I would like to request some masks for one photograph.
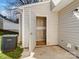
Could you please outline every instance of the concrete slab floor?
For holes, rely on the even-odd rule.
[[[28,54],[29,56],[29,52],[26,51],[28,50],[24,50],[24,51],[21,58],[19,59],[77,59],[77,58],[63,49],[57,46],[51,46],[45,47],[47,46],[43,46],[35,48],[34,53],[33,51],[29,57]]]

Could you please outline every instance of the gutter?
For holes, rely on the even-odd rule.
[[[22,9],[25,7],[29,7],[38,5],[48,3],[50,3],[50,0],[49,1],[41,2],[34,3],[25,5],[23,5],[17,8]]]

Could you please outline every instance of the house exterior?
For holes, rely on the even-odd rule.
[[[57,33],[55,33],[55,32],[57,32],[57,25],[58,23],[57,23],[57,19],[58,18],[57,15],[56,15],[57,13],[54,14],[51,13],[51,11],[50,11],[50,1],[39,2],[39,3],[31,4],[31,5],[30,4],[26,6],[27,8],[26,8],[23,11],[25,14],[22,13],[22,15],[23,17],[22,18],[24,18],[24,20],[27,19],[28,16],[30,16],[28,14],[29,13],[29,7],[31,7],[33,9],[33,12],[35,16],[43,16],[46,17],[51,20],[47,20],[48,23],[46,23],[50,25],[47,25],[48,28],[47,28],[47,32],[48,32],[47,37],[48,40],[47,40],[47,45],[57,45],[57,37],[56,36],[57,36]],[[23,38],[27,39],[29,36],[28,36],[28,33],[29,31],[28,31],[29,29],[27,29],[26,27],[28,27],[28,24],[26,25],[23,24],[25,22],[25,24],[26,24],[26,22],[28,23],[28,20],[25,21],[23,21],[23,19],[22,19],[22,22],[23,22],[22,24],[22,26],[26,26],[26,27],[22,27],[22,30],[23,30],[22,34],[24,34],[23,32],[26,32],[27,31],[27,32]],[[23,44],[23,47],[28,47],[28,40],[24,40],[23,43],[25,42],[25,44]],[[51,16],[54,15],[54,17],[56,20],[55,21],[54,20],[52,20],[53,17]],[[51,24],[54,24],[54,27],[53,26],[51,26]],[[20,7],[20,9],[23,9],[23,7]],[[24,30],[23,28],[26,28],[27,30]],[[53,34],[51,32],[54,32],[55,34]],[[52,35],[56,35],[52,37]],[[27,17],[25,16],[27,14]],[[54,21],[55,23],[52,23]],[[26,35],[27,35],[27,38]],[[52,29],[54,29],[52,30]],[[45,7],[45,8],[44,8]],[[25,12],[26,12],[26,13]],[[52,27],[53,27],[53,28]],[[49,28],[50,28],[50,29]],[[51,38],[51,39],[50,38]],[[50,40],[49,39],[50,39]],[[53,40],[52,39],[53,39]],[[52,40],[52,41],[51,41]],[[52,43],[53,42],[53,43]]]
[[[5,30],[7,30],[13,32],[17,32],[18,34],[19,28],[19,24],[13,21],[9,20],[10,19],[3,17],[5,16],[0,15],[0,29]]]
[[[14,23],[10,21],[3,19],[3,29],[15,32],[19,32],[19,24]]]
[[[22,19],[20,19],[20,25],[21,23],[20,29],[21,29],[20,33],[22,36],[21,35],[22,43],[22,47],[25,48],[29,47],[29,50],[30,52],[33,51],[34,47],[35,49],[37,39],[36,38],[36,28],[37,30],[36,24],[37,26],[36,21],[37,17],[45,17],[46,19],[46,27],[47,25],[46,30],[46,46],[53,45],[59,45],[67,50],[77,56],[79,56],[79,51],[78,53],[79,49],[79,45],[78,41],[79,43],[78,37],[79,33],[78,32],[79,22],[78,24],[79,20],[74,14],[73,12],[76,8],[77,10],[79,5],[79,0],[50,0],[52,1],[47,0],[45,1],[44,1],[37,3],[26,5],[20,7],[17,9],[23,10],[19,12],[21,12]]]

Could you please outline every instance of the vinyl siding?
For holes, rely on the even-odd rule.
[[[58,19],[59,25],[58,23],[59,29],[59,35],[58,33],[59,39],[58,38],[59,41],[59,45],[63,47],[69,51],[77,56],[79,56],[79,19],[78,18],[74,16],[73,11],[75,9],[79,6],[79,0],[75,0],[75,1],[63,9],[59,12],[59,21]]]
[[[1,17],[0,20],[0,29],[3,29],[3,21]]]

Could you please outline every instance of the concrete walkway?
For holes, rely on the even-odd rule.
[[[51,46],[47,47],[45,46],[40,46],[42,47],[35,48],[34,53],[33,51],[29,57],[29,53],[27,49],[25,50],[24,51],[21,58],[19,59],[77,59],[77,58],[63,49],[57,46]]]

